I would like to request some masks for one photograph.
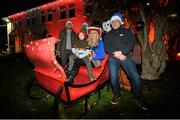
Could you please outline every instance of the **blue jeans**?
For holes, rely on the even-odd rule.
[[[137,71],[136,65],[133,59],[131,58],[133,57],[129,57],[127,60],[123,61],[120,61],[119,59],[112,57],[110,57],[109,60],[110,77],[112,88],[112,92],[113,90],[114,95],[119,96],[121,95],[120,88],[119,80],[119,76],[118,72],[121,67],[125,72],[127,76],[130,81],[132,89],[132,92],[135,98],[139,100],[143,100],[144,99],[143,90],[140,79],[139,80],[139,75]]]

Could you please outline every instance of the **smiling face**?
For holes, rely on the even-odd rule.
[[[89,45],[92,46],[90,45],[95,46],[99,45],[98,44],[99,37],[100,37],[97,31],[95,30],[91,30],[89,33]]]
[[[97,31],[95,30],[91,30],[89,33],[90,38],[93,39],[98,39],[99,37],[99,35]]]
[[[118,29],[120,26],[120,21],[118,20],[113,20],[111,24],[112,24],[112,28],[114,29]]]
[[[66,27],[70,29],[71,27],[72,29],[73,25],[71,21],[67,21],[66,23]]]
[[[84,34],[81,32],[78,34],[78,36],[80,40],[84,40],[85,38]]]

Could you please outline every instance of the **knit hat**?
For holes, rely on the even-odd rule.
[[[88,27],[87,30],[88,35],[90,32],[94,30],[98,32],[97,33],[99,34],[100,37],[102,33],[102,29],[101,28],[92,26],[93,27]]]
[[[71,24],[73,27],[73,25],[72,21],[67,21],[66,24],[66,28],[68,24]]]
[[[121,25],[123,24],[122,20],[122,16],[120,12],[116,12],[116,14],[115,12],[111,18],[111,24],[112,22],[112,21],[117,20],[119,20]]]
[[[82,26],[87,28],[88,26],[88,25],[85,21],[82,25]]]
[[[81,32],[84,36],[86,40],[88,36],[87,35],[87,30],[85,26],[84,26],[78,34],[78,36]]]

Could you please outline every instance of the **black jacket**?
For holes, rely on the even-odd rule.
[[[66,33],[67,29],[66,27],[65,30],[64,28],[61,32],[60,30],[59,37],[60,41],[57,42],[57,51],[59,51],[62,58],[64,56],[64,52],[66,47],[66,41],[67,31]],[[73,47],[74,42],[78,39],[77,36],[76,32],[72,29],[71,36],[71,43]]]
[[[107,33],[104,37],[104,41],[105,51],[110,55],[108,56],[113,56],[113,52],[118,51],[122,51],[123,54],[127,56],[130,55],[131,52],[136,42],[136,38],[130,29],[122,28],[121,27],[116,30],[113,29]]]

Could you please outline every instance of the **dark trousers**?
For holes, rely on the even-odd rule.
[[[63,56],[61,56],[61,65],[64,69],[65,67],[66,66],[68,61],[69,61],[69,56],[72,54],[71,50],[64,50]]]
[[[88,72],[89,78],[92,79],[94,78],[93,73],[92,65],[88,57],[87,56],[81,59],[79,59],[76,55],[72,54],[70,57],[70,60],[68,70],[71,71],[73,69],[74,65],[75,58],[77,62],[75,64],[83,65],[81,63],[81,61],[82,59],[85,64],[87,68]]]
[[[112,57],[109,58],[109,63],[110,75],[112,88],[113,92],[116,96],[120,96],[121,94],[120,90],[119,77],[118,72],[120,68],[124,68],[123,69],[129,78],[131,84],[132,90],[132,92],[136,99],[141,100],[145,99],[144,98],[143,91],[140,79],[139,80],[139,75],[137,71],[136,65],[132,58],[133,57],[129,57],[127,60],[123,61],[120,61],[119,59]]]

